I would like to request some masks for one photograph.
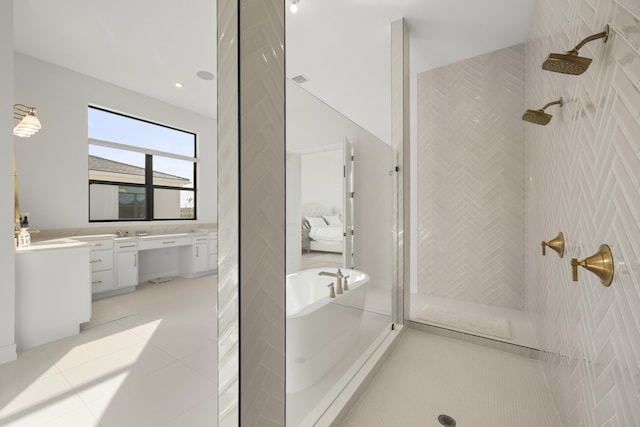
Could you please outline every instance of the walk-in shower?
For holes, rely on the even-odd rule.
[[[524,88],[525,50],[523,45],[516,45],[420,73],[418,79],[418,283],[411,289],[409,318],[417,326],[436,332],[465,334],[535,348],[537,344],[525,311],[525,132],[527,126],[522,119],[537,124],[547,124],[552,117],[543,110],[552,105],[561,104],[561,99],[548,104],[540,110],[529,110],[521,117],[525,108]]]

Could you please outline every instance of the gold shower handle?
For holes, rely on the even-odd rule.
[[[557,252],[560,258],[562,258],[564,254],[565,243],[563,233],[559,231],[559,234],[553,239],[548,242],[541,242],[542,248],[542,255],[546,257],[546,248],[547,246]]]
[[[572,273],[572,281],[578,281],[578,267],[581,266],[599,277],[603,286],[608,287],[611,285],[614,275],[614,266],[612,253],[610,247],[604,243],[600,247],[598,252],[591,256],[579,262],[576,258],[571,259]]]

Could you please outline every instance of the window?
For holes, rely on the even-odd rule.
[[[196,134],[141,120],[91,106],[88,109],[89,222],[116,221],[138,221],[196,219],[197,190],[196,185]]]

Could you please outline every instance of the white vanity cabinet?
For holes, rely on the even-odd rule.
[[[132,239],[128,239],[123,241],[117,241],[115,244],[116,268],[116,278],[115,289],[122,290],[128,288],[135,288],[138,284],[138,245],[136,241]]]
[[[180,275],[186,277],[198,277],[209,273],[209,238],[208,233],[196,233],[191,236],[191,242],[190,246],[182,248],[180,255]]]
[[[114,274],[113,269],[114,265],[113,258],[113,238],[90,241],[90,255],[91,275],[92,295],[112,290],[114,287]]]
[[[202,235],[200,236],[195,236],[193,240],[193,273],[197,274],[205,272],[208,270],[208,257],[209,253],[208,246],[208,235]]]
[[[91,317],[91,286],[90,249],[88,244],[68,239],[60,239],[55,243],[44,242],[40,244],[34,243],[29,247],[16,249],[15,264],[16,283],[15,292],[16,311],[15,316],[15,338],[18,350],[23,350],[66,337],[78,334],[81,323],[88,322]]]

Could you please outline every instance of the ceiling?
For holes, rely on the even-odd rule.
[[[287,9],[286,24],[287,76],[303,75],[309,79],[304,88],[383,140],[390,141],[390,23],[405,16],[410,35],[411,76],[415,82],[416,73],[526,41],[534,0],[299,0],[299,11],[294,15]],[[216,80],[207,81],[197,78],[196,71],[204,70],[216,74],[215,1],[209,0],[93,0],[14,0],[14,44],[17,51],[211,117],[216,117]],[[175,82],[183,83],[183,88],[175,88]]]

